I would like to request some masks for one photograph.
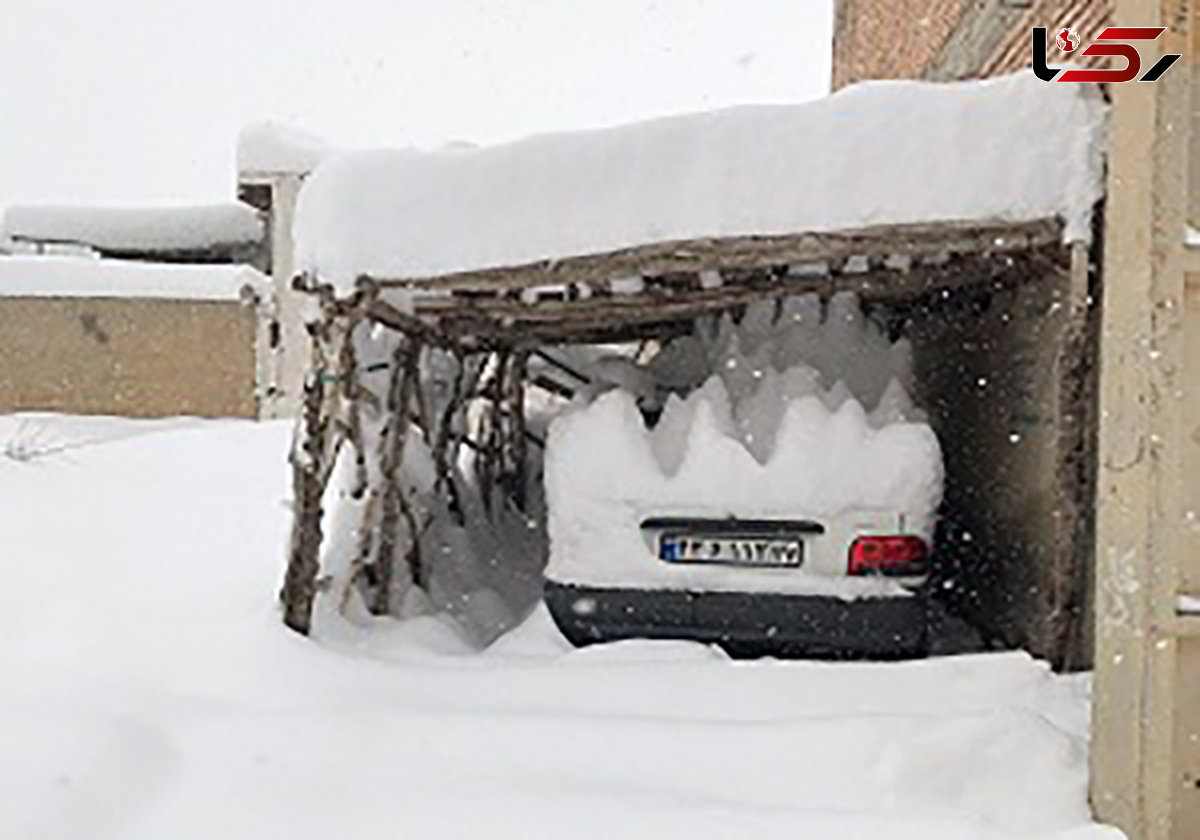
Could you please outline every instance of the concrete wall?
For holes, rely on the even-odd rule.
[[[1169,784],[1174,793],[1170,823],[1172,840],[1188,840],[1200,836],[1200,611],[1177,610],[1171,623],[1176,639],[1159,658],[1172,657],[1175,661],[1170,664],[1172,719],[1160,721],[1162,727],[1171,727],[1170,737],[1173,747]],[[1172,570],[1171,590],[1179,594],[1200,599],[1200,387],[1184,387],[1183,392],[1183,479],[1182,488],[1183,530],[1177,568]],[[1200,271],[1191,270],[1184,273],[1184,301],[1185,309],[1183,359],[1186,383],[1196,383],[1200,377]],[[1200,268],[1200,250],[1194,249],[1184,258],[1189,267]]]
[[[1121,827],[1131,840],[1193,840],[1200,835],[1200,651],[1200,617],[1177,610],[1179,596],[1198,578],[1193,503],[1200,495],[1196,382],[1200,310],[1189,289],[1200,269],[1182,244],[1188,203],[1189,142],[1192,74],[1184,64],[1152,84],[1127,83],[1111,86],[1102,322],[1095,571],[1096,663],[1093,685],[1090,794],[1098,818]],[[1115,21],[1169,27],[1161,39],[1141,46],[1143,67],[1154,62],[1160,53],[1183,53],[1188,64],[1197,62],[1188,36],[1197,31],[1190,4],[1161,0],[1116,0]]]
[[[986,283],[925,304],[911,313],[918,393],[942,444],[946,470],[943,524],[937,545],[943,597],[1000,645],[1024,648],[1065,668],[1085,667],[1090,661],[1089,567],[1092,548],[1090,425],[1095,403],[1096,370],[1088,361],[1096,314],[1086,306],[1086,267],[1082,272],[1056,271],[999,290]]]
[[[1171,783],[1175,791],[1170,820],[1172,840],[1192,840],[1200,835],[1200,640],[1194,636],[1184,636],[1177,644],[1177,661],[1174,667],[1177,676],[1173,700],[1174,707],[1177,711],[1173,722],[1174,728],[1171,736],[1175,749],[1173,758]]]
[[[187,301],[155,299],[0,297],[0,412],[39,410],[146,417],[178,415],[254,417],[256,413],[255,384],[255,310],[236,301]]]
[[[310,362],[311,346],[303,318],[303,310],[308,303],[306,296],[292,290],[294,275],[294,245],[292,229],[297,202],[306,174],[291,172],[241,172],[239,176],[239,188],[243,193],[258,188],[266,191],[265,211],[267,216],[269,252],[267,256],[272,286],[271,300],[264,311],[264,327],[258,362],[260,390],[260,416],[264,418],[292,417],[298,412],[302,395],[304,377]]]

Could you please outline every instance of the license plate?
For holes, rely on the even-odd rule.
[[[663,561],[683,563],[712,563],[767,567],[799,567],[803,560],[803,543],[799,540],[679,535],[664,535],[659,542],[659,556]]]

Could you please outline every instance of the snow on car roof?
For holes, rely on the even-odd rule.
[[[1062,218],[1067,240],[1087,239],[1091,208],[1102,192],[1101,143],[1105,105],[1092,86],[1044,84],[1028,72],[985,80],[953,83],[878,81],[853,86],[806,104],[745,106],[591,131],[538,136],[494,147],[364,151],[331,155],[316,169],[301,193],[295,226],[298,266],[347,291],[362,274],[385,280],[424,277],[605,253],[658,242],[831,231],[920,222]]]
[[[256,243],[263,235],[263,225],[254,209],[244,204],[232,202],[211,205],[147,207],[37,206],[11,206],[4,215],[4,231],[11,239],[41,242],[76,243],[111,252],[194,251]]]

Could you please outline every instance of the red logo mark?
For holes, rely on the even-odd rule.
[[[1072,82],[1102,82],[1115,83],[1133,81],[1154,82],[1182,56],[1175,54],[1163,54],[1147,72],[1139,77],[1141,70],[1141,58],[1137,48],[1129,42],[1158,40],[1166,27],[1105,27],[1096,40],[1116,43],[1093,43],[1079,53],[1084,56],[1109,56],[1125,58],[1125,67],[1112,69],[1069,69],[1049,67],[1046,60],[1047,44],[1047,28],[1034,26],[1032,42],[1033,71],[1038,78],[1047,81]],[[1058,46],[1066,52],[1073,52],[1082,43],[1074,29],[1065,26],[1055,35]]]

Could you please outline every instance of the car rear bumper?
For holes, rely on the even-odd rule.
[[[559,629],[576,646],[633,638],[684,639],[717,644],[734,657],[905,658],[925,655],[928,645],[928,615],[924,596],[868,598],[847,601],[840,598],[767,593],[705,592],[579,586],[546,580],[544,589],[546,603]]]

